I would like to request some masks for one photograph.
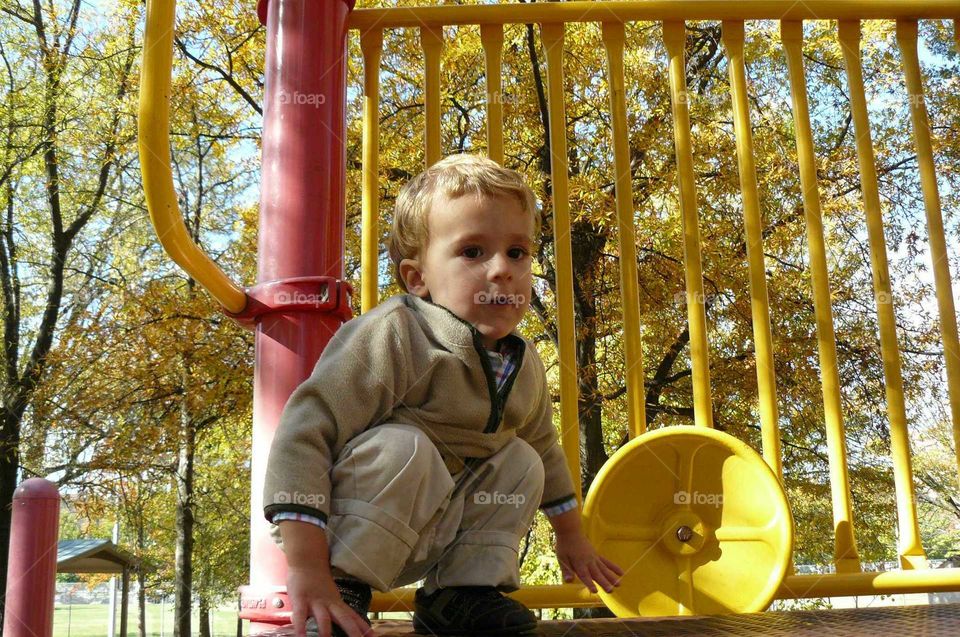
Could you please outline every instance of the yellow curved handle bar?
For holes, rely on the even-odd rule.
[[[175,0],[148,0],[138,113],[139,153],[145,196],[152,223],[162,246],[171,258],[214,297],[228,312],[239,313],[246,307],[247,297],[243,289],[232,281],[195,243],[188,232],[178,205],[171,170],[169,121],[175,4]]]

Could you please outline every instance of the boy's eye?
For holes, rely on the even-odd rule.
[[[462,249],[461,254],[468,258],[476,258],[480,256],[482,252],[481,248],[477,247],[470,247]],[[523,248],[516,247],[508,249],[508,255],[512,258],[517,259],[521,259],[528,255],[528,252]]]

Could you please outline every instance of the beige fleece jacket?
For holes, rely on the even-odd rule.
[[[466,458],[488,458],[516,435],[530,444],[541,456],[545,471],[545,486],[540,506],[545,508],[573,498],[573,484],[552,420],[552,406],[542,362],[534,346],[515,331],[505,338],[515,339],[522,359],[498,395],[487,355],[474,327],[444,307],[407,293],[388,299],[374,309],[343,324],[328,343],[309,378],[294,391],[284,409],[269,454],[263,496],[264,513],[268,520],[278,511],[300,511],[326,520],[330,506],[330,471],[346,442],[367,429],[389,421],[417,426],[432,439],[452,475],[463,469]]]

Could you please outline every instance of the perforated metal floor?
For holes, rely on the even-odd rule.
[[[662,619],[600,619],[569,621],[542,621],[534,634],[546,637],[684,637],[695,635],[707,637],[722,636],[801,636],[834,637],[862,636],[877,637],[888,635],[918,637],[926,636],[949,637],[960,636],[960,603],[931,605],[807,611],[772,612],[740,615]],[[410,622],[374,621],[377,637],[400,637],[414,634]]]

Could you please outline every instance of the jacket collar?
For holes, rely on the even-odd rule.
[[[473,325],[460,317],[446,307],[421,298],[413,294],[407,293],[403,295],[405,304],[415,311],[423,315],[435,335],[443,344],[463,350],[475,351],[479,342],[479,333]],[[515,347],[521,345],[515,341],[524,341],[519,332],[516,328],[503,339],[510,339]]]

